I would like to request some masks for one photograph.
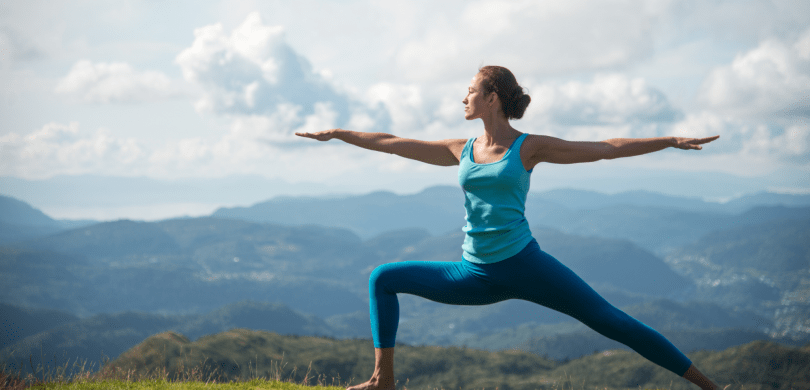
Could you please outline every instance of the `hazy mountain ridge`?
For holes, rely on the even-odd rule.
[[[367,239],[387,231],[411,228],[426,228],[432,235],[442,234],[455,229],[460,229],[464,224],[464,198],[460,188],[441,186],[428,188],[418,194],[401,196],[390,192],[380,191],[365,195],[337,198],[291,197],[280,197],[248,207],[222,208],[215,211],[212,216],[253,221],[296,225],[316,223],[322,225],[349,228]]]
[[[282,302],[303,316],[312,315],[322,318],[311,325],[337,337],[369,337],[367,294],[368,275],[376,265],[392,261],[415,260],[459,261],[462,232],[454,229],[437,237],[421,227],[392,231],[364,240],[351,230],[312,225],[292,226],[216,218],[186,218],[155,222],[113,221],[65,231],[0,248],[0,301],[35,307],[60,307],[84,317],[99,313],[128,310],[189,314],[215,310],[246,298]],[[776,337],[787,342],[806,338],[810,281],[795,265],[807,252],[808,208],[760,207],[715,223],[716,229],[687,246],[669,252],[681,257],[706,258],[706,252],[729,260],[710,262],[688,262],[694,269],[680,267],[668,256],[665,262],[634,242],[564,232],[539,226],[531,228],[541,247],[576,271],[609,300],[653,324],[681,323],[678,328],[666,329],[667,335],[690,343],[722,336],[734,343]],[[523,301],[509,301],[482,307],[450,307],[403,294],[399,297],[403,316],[398,340],[413,344],[468,345],[513,348],[522,343],[552,356],[591,353],[591,346],[611,345],[602,337],[579,328],[563,315]],[[779,257],[787,263],[772,269],[734,266],[735,256],[723,254],[736,239],[744,241],[736,247],[765,248],[790,247],[794,257]],[[663,296],[678,301],[700,298],[724,305],[722,309],[728,321],[719,323],[699,319],[705,315],[678,306],[685,302],[659,303],[653,311],[632,308]],[[641,215],[660,213],[685,214],[671,209],[618,206],[588,211],[554,210],[564,216],[579,213],[599,227],[598,218],[641,219],[626,210],[640,210]],[[90,328],[67,327],[62,332],[27,334],[25,343],[63,343]],[[224,326],[243,327],[234,321],[205,321],[177,329],[192,335],[200,329],[220,332]],[[116,330],[128,342],[151,334],[149,330]],[[753,256],[748,262],[755,266],[768,258]],[[95,349],[105,349],[104,342],[97,342]],[[306,321],[291,328],[311,326]],[[612,228],[622,227],[622,222],[613,222]],[[791,271],[780,272],[782,266],[790,266]],[[751,307],[736,302],[754,302]],[[749,322],[740,316],[758,319]],[[124,344],[110,344],[122,349]]]
[[[711,233],[693,244],[672,253],[665,260],[673,269],[695,281],[697,286],[696,299],[719,299],[727,302],[728,306],[746,308],[762,313],[774,313],[775,326],[770,331],[775,335],[797,334],[810,328],[810,218],[768,221]],[[759,299],[751,300],[755,294]]]
[[[532,226],[544,226],[577,235],[596,236],[629,240],[646,249],[660,255],[689,243],[712,231],[750,224],[751,217],[775,219],[799,217],[792,206],[802,207],[801,215],[810,216],[810,195],[795,195],[762,193],[746,196],[724,203],[707,202],[696,198],[681,198],[641,191],[629,192],[611,195],[579,190],[553,190],[541,193],[530,192],[527,199],[525,215]],[[459,188],[451,186],[435,186],[415,194],[399,195],[388,192],[376,192],[366,195],[335,198],[301,198],[279,197],[249,207],[219,208],[212,216],[289,225],[312,223],[351,229],[365,239],[392,230],[415,228],[425,229],[435,236],[458,231],[465,225],[464,197]],[[761,207],[762,211],[750,211]]]
[[[109,276],[94,270],[94,289],[108,286],[115,288],[130,286],[130,291],[140,283],[179,298],[190,298],[189,285],[204,288],[213,281],[229,286],[242,294],[257,295],[236,281],[262,282],[272,281],[280,287],[260,294],[271,295],[283,286],[291,287],[284,294],[294,290],[313,291],[311,281],[316,279],[321,286],[333,285],[329,295],[345,296],[366,294],[367,275],[379,263],[404,260],[435,260],[458,261],[463,235],[459,232],[436,237],[417,229],[386,233],[378,238],[362,241],[350,231],[312,226],[298,227],[249,223],[211,218],[168,220],[155,223],[115,221],[60,233],[44,239],[30,241],[27,245],[42,257],[49,251],[61,250],[94,261],[101,261],[111,267]],[[549,229],[534,227],[534,232],[543,249],[562,260],[617,304],[631,304],[667,292],[675,299],[688,299],[689,282],[674,274],[663,263],[641,250],[614,240],[570,236]],[[158,298],[152,310],[177,310],[196,311],[210,309],[224,305],[228,297],[237,298],[237,293],[219,297],[217,293],[208,293],[193,298],[211,297],[211,305],[202,307],[179,304],[173,307],[164,307]],[[312,313],[317,312],[305,295],[300,293],[295,306]],[[631,277],[634,272],[648,271],[659,266],[659,278]],[[320,306],[343,308],[346,314],[365,309],[362,301],[357,300],[353,311],[343,304]],[[102,297],[108,308],[119,307],[110,294],[90,293]],[[174,289],[155,280],[183,280],[183,288]],[[782,293],[757,281],[768,293],[763,296],[773,300]],[[612,262],[616,258],[637,261],[615,269]],[[55,272],[71,274],[83,261],[69,260],[74,269]],[[95,309],[73,310],[84,315],[100,311],[102,304]],[[16,301],[36,306],[35,298]],[[132,310],[149,310],[149,302]],[[412,302],[416,309],[430,304]],[[50,295],[65,300],[64,292]],[[343,288],[335,279],[348,282]],[[324,317],[341,313],[319,313]],[[744,292],[740,296],[745,299],[751,295]],[[658,288],[659,292],[652,292],[648,288]],[[598,268],[603,262],[607,268]],[[644,290],[644,281],[650,286]],[[59,286],[48,286],[52,290]]]
[[[28,203],[12,197],[0,195],[0,244],[21,241],[41,236],[52,234],[60,231],[88,225],[96,223],[96,221],[88,220],[56,220],[48,216],[41,211],[32,207]]]
[[[37,327],[43,330],[33,333],[29,330],[24,332],[25,337],[3,337],[3,347],[0,351],[0,362],[28,361],[30,355],[35,367],[40,365],[53,367],[62,364],[68,359],[74,360],[78,358],[100,365],[104,356],[114,359],[123,352],[154,334],[167,331],[181,332],[194,340],[205,335],[222,332],[235,327],[246,327],[293,335],[330,335],[333,331],[322,319],[294,311],[284,305],[242,301],[203,314],[183,315],[172,315],[137,312],[104,313],[81,319],[60,311],[25,309],[14,305],[0,304],[2,311],[0,318],[8,329],[23,328],[39,320]]]
[[[35,286],[49,282],[42,275],[81,275],[93,299],[73,302],[70,309],[82,315],[123,309],[146,311],[175,311],[212,309],[247,297],[274,296],[299,310],[327,317],[334,314],[349,313],[366,308],[368,275],[376,265],[392,261],[411,259],[414,254],[425,254],[420,260],[430,260],[448,253],[444,260],[459,261],[461,240],[458,233],[436,237],[428,237],[410,230],[403,231],[400,251],[380,252],[378,239],[367,245],[348,230],[311,226],[291,227],[212,218],[198,218],[153,222],[115,221],[72,230],[27,242],[18,249],[9,249],[8,261],[15,261],[16,266],[3,273],[29,280],[27,289],[0,289],[0,296],[35,306],[49,305],[47,294],[20,296]],[[632,245],[604,239],[573,237],[558,232],[551,247],[565,255],[561,261],[570,265],[598,289],[606,285],[633,293],[655,296],[687,288],[690,282],[673,273],[660,259]],[[46,257],[60,248],[70,257],[80,260],[49,264]],[[635,283],[620,274],[634,275],[640,272],[640,264],[651,283]],[[76,295],[67,290],[49,295],[63,300]],[[588,259],[611,259],[603,270]],[[305,291],[325,296],[323,302],[306,297]],[[37,259],[38,264],[18,261],[25,256]],[[122,297],[140,295],[138,302],[131,302]],[[38,279],[25,276],[36,269]],[[203,299],[210,300],[207,306],[198,306]],[[167,303],[162,296],[176,297]],[[594,248],[592,253],[576,247]],[[392,238],[397,234],[390,231],[386,237]]]

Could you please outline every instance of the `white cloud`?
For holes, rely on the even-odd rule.
[[[685,137],[704,137],[720,135],[720,139],[706,146],[701,153],[711,155],[718,159],[715,164],[722,164],[722,171],[743,175],[766,174],[781,166],[802,166],[810,168],[810,131],[806,124],[783,125],[772,122],[758,122],[709,111],[687,115],[683,120],[673,125],[671,135]]]
[[[807,97],[810,93],[810,29],[807,29],[798,41],[791,43],[773,39],[765,40],[757,47],[736,57],[731,64],[716,68],[707,78],[702,85],[699,100],[712,109],[721,110],[745,117],[762,117],[772,115],[784,115],[787,110],[802,111],[806,117],[810,112],[810,102]],[[802,107],[795,107],[797,103]]]
[[[703,82],[698,100],[706,109],[703,113],[691,115],[677,127],[696,128],[701,135],[722,134],[718,144],[726,145],[720,148],[738,161],[731,168],[744,175],[746,171],[767,172],[786,166],[810,168],[810,127],[807,122],[810,117],[810,28],[802,32],[796,40],[788,41],[771,38],[764,40],[754,48],[736,56],[731,63],[715,68]]]
[[[796,125],[785,128],[778,127],[774,128],[764,124],[761,124],[751,128],[748,128],[744,135],[746,138],[743,144],[742,153],[747,155],[770,156],[776,156],[780,159],[790,163],[807,166],[810,166],[810,132],[807,126]]]
[[[647,85],[643,79],[639,78],[632,79],[622,74],[612,74],[608,75],[596,75],[590,84],[574,81],[560,84],[556,83],[546,83],[530,90],[532,99],[532,115],[541,118],[546,122],[562,125],[611,125],[654,122],[671,122],[682,118],[682,113],[671,105],[664,93]]]
[[[456,2],[369,3],[361,1],[327,7],[333,15],[307,15],[304,11],[317,3],[299,3],[274,12],[272,3],[220,2],[219,24],[208,25],[212,7],[204,4],[181,24],[173,24],[165,36],[131,27],[155,16],[158,9],[140,4],[144,14],[120,13],[134,18],[120,37],[106,37],[102,42],[85,38],[107,28],[108,18],[91,15],[94,25],[80,28],[78,20],[87,9],[66,3],[47,11],[51,16],[43,20],[36,6],[25,7],[27,13],[0,17],[0,50],[11,50],[15,66],[40,76],[49,96],[53,90],[52,69],[72,69],[58,81],[58,92],[84,102],[107,103],[139,102],[170,97],[188,85],[196,88],[196,107],[206,114],[196,118],[175,117],[164,106],[167,128],[194,128],[151,140],[144,134],[115,137],[99,126],[115,127],[122,110],[83,106],[74,111],[57,105],[31,119],[24,125],[5,125],[2,141],[2,172],[9,174],[53,175],[57,173],[140,174],[168,177],[257,173],[294,180],[312,174],[323,175],[323,182],[336,180],[328,175],[340,174],[377,185],[383,176],[366,179],[367,169],[412,174],[431,167],[349,146],[337,141],[324,144],[292,136],[294,131],[315,131],[337,126],[363,131],[388,131],[401,136],[428,139],[472,137],[484,131],[479,121],[465,122],[462,103],[467,83],[481,64],[500,64],[511,68],[534,99],[522,121],[512,122],[518,130],[580,140],[667,135],[698,136],[721,134],[722,138],[700,153],[682,153],[725,164],[724,171],[742,173],[807,164],[808,146],[806,119],[810,102],[805,84],[810,58],[810,31],[800,8],[762,1],[745,3],[609,1],[596,6],[591,2],[480,1]],[[693,92],[708,68],[718,67],[705,81],[704,106],[691,111]],[[17,129],[31,129],[51,120],[57,121],[37,130],[33,139]],[[21,58],[25,48],[34,61],[42,61],[36,70]],[[170,79],[172,60],[184,76]],[[161,50],[146,51],[139,43],[164,45]],[[3,102],[14,101],[16,91],[9,87]],[[649,71],[640,78],[639,63],[647,63]],[[693,169],[715,169],[708,164],[696,162]],[[746,47],[733,62],[732,48]],[[674,49],[694,44],[688,55]],[[628,159],[627,164],[645,165],[647,160]],[[59,16],[70,8],[78,10],[69,18]],[[671,72],[676,68],[692,66],[690,72]],[[265,20],[248,11],[262,9]],[[77,119],[86,129],[66,122]],[[656,153],[649,161],[667,160]],[[103,9],[120,10],[120,6],[103,5]],[[132,123],[115,130],[138,128]],[[663,51],[678,61],[660,57]]]
[[[72,96],[84,102],[99,103],[128,103],[145,102],[180,95],[180,90],[170,78],[161,72],[153,71],[138,71],[134,69],[127,63],[96,63],[86,60],[82,60],[75,63],[67,75],[59,81],[55,89],[57,93]]]
[[[425,104],[420,86],[414,85],[404,85],[389,83],[380,83],[372,86],[367,93],[369,100],[375,103],[383,104],[386,108],[391,118],[391,126],[390,131],[395,134],[403,134],[412,133],[419,130],[430,120],[427,115]]]
[[[629,1],[616,1],[599,4],[599,12],[594,12],[594,3],[585,1],[547,2],[527,1],[488,1],[465,2],[459,17],[437,18],[426,24],[426,30],[419,38],[406,43],[399,51],[396,58],[397,67],[412,81],[437,81],[455,77],[464,69],[470,70],[479,65],[502,65],[522,74],[544,75],[603,69],[626,65],[631,61],[650,55],[653,44],[651,30],[655,20],[643,4]]]
[[[295,52],[285,41],[282,26],[265,26],[257,12],[249,14],[242,24],[227,35],[222,24],[209,25],[195,30],[195,39],[191,46],[180,53],[176,58],[186,80],[201,87],[204,95],[196,103],[197,110],[229,115],[234,118],[234,129],[243,129],[247,126],[258,126],[253,130],[262,129],[265,133],[256,136],[268,140],[293,142],[298,140],[291,134],[296,131],[317,131],[349,124],[361,126],[364,130],[375,129],[386,130],[388,122],[387,113],[382,107],[368,106],[335,89],[320,72],[315,72],[307,59]],[[254,118],[263,115],[266,119]],[[268,127],[264,122],[274,124]]]
[[[23,177],[47,177],[56,174],[73,174],[96,173],[119,174],[122,170],[126,171],[138,166],[145,156],[144,148],[133,138],[116,138],[104,129],[99,129],[93,133],[87,134],[80,131],[78,123],[63,124],[52,122],[33,132],[24,136],[16,133],[11,133],[0,137],[0,153],[4,157],[0,161],[0,175],[15,175]]]

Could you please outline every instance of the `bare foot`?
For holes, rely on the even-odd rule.
[[[347,388],[347,390],[395,390],[393,380],[387,379],[380,379],[372,377],[369,381]]]

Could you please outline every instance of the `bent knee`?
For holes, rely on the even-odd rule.
[[[395,263],[387,263],[377,266],[371,273],[369,279],[369,285],[374,288],[379,288],[384,287],[391,278],[394,273],[396,267]]]

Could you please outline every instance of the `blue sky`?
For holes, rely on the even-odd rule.
[[[642,189],[666,193],[720,199],[758,191],[810,192],[810,3],[803,1],[435,1],[382,2],[360,1],[48,1],[26,0],[0,3],[0,137],[0,176],[37,181],[86,175],[153,179],[163,181],[210,179],[212,183],[234,175],[252,175],[285,185],[251,195],[255,202],[280,194],[388,191],[411,194],[433,184],[456,184],[456,168],[435,167],[334,142],[323,144],[293,136],[294,132],[340,127],[364,131],[382,131],[413,139],[471,138],[483,132],[481,121],[465,122],[461,100],[478,66],[493,64],[509,67],[533,99],[523,119],[512,123],[520,131],[577,140],[674,135],[699,137],[720,134],[721,138],[699,152],[670,150],[645,156],[573,166],[549,166],[534,170],[532,190],[569,187],[609,192]],[[156,219],[177,212],[203,214],[217,206],[246,201],[225,197],[219,202],[208,202],[152,213]],[[35,205],[58,216],[79,218],[83,210],[61,202],[58,194]],[[95,212],[92,217],[131,217],[119,203],[117,211]]]

